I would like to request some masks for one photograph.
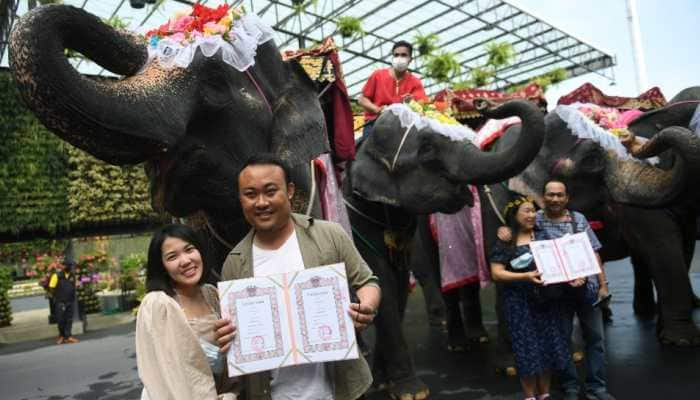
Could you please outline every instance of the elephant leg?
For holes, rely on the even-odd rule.
[[[443,293],[443,297],[446,307],[448,343],[448,351],[458,352],[465,351],[467,346],[467,342],[460,307],[460,297],[458,291],[460,289],[453,289]]]
[[[480,300],[480,282],[475,282],[459,288],[460,299],[462,303],[463,320],[466,332],[467,340],[473,342],[484,343],[488,341],[488,336],[485,328],[483,324],[482,312]]]
[[[683,230],[672,216],[667,211],[659,210],[644,210],[626,206],[627,221],[640,222],[627,227],[626,234],[630,247],[636,260],[645,260],[648,266],[658,294],[659,314],[657,329],[659,339],[664,343],[684,346],[693,345],[700,345],[700,332],[692,320],[693,294],[690,280],[687,269],[683,245]]]
[[[645,260],[633,255],[631,259],[633,267],[634,277],[633,309],[635,314],[643,318],[653,318],[657,311],[657,307],[654,292],[654,286],[648,265]]]
[[[402,326],[402,312],[405,307],[408,287],[408,271],[404,268],[395,268],[389,264],[387,260],[381,257],[363,254],[375,274],[379,279],[382,292],[382,298],[374,324],[376,331],[376,340],[374,349],[375,371],[375,380],[378,385],[384,382],[390,382],[393,387],[389,390],[402,390],[405,386],[415,393],[422,391],[427,392],[427,386],[416,376],[410,350],[406,340]]]
[[[697,217],[696,213],[690,213],[692,214],[685,216],[682,222],[683,226],[684,248],[684,254],[686,263],[686,267],[689,273],[692,263],[697,237]],[[700,308],[700,298],[692,291],[693,305],[694,308]]]
[[[430,325],[435,326],[441,326],[445,323],[446,313],[446,305],[440,292],[439,281],[437,277],[430,271],[426,271],[426,265],[420,268],[416,268],[416,264],[412,262],[414,275],[421,286]]]
[[[515,361],[512,352],[512,340],[508,331],[504,314],[503,303],[502,299],[503,293],[502,285],[498,283],[495,283],[496,293],[496,302],[495,304],[497,320],[497,334],[495,364],[496,362],[496,372],[502,372],[509,376],[516,376]]]

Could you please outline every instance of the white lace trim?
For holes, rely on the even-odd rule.
[[[468,140],[475,145],[477,136],[475,132],[466,126],[445,124],[434,119],[423,116],[417,113],[404,104],[399,103],[390,105],[385,108],[384,112],[390,111],[399,118],[402,127],[406,128],[413,125],[419,130],[429,127],[432,130],[455,141]]]
[[[627,150],[616,136],[595,123],[577,109],[585,104],[579,103],[575,103],[568,105],[559,105],[553,110],[567,125],[573,134],[582,139],[591,139],[605,149],[614,151],[620,158],[629,158],[631,157]]]
[[[158,41],[156,46],[148,45],[149,58],[146,66],[156,59],[162,68],[171,69],[176,67],[186,68],[190,65],[199,47],[204,56],[211,57],[221,50],[222,61],[230,65],[237,70],[242,72],[255,64],[255,58],[257,47],[273,38],[273,30],[255,14],[246,14],[236,21],[226,37],[219,35],[214,35],[206,37],[197,37],[191,44],[183,45],[166,37]]]
[[[696,108],[696,109],[691,119],[689,126],[690,130],[692,130],[696,135],[700,136],[700,103]]]

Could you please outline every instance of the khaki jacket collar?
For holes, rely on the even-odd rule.
[[[318,247],[318,243],[313,239],[309,231],[314,222],[314,218],[306,215],[292,213],[291,218],[294,224],[305,268],[318,266],[317,251],[304,251],[310,247]],[[255,230],[251,229],[248,233],[230,253],[238,257],[240,264],[240,278],[246,278],[253,277],[252,259],[252,249]]]

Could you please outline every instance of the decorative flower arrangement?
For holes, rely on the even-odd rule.
[[[151,30],[146,33],[149,42],[152,47],[156,47],[158,42],[162,39],[166,38],[184,45],[191,43],[198,37],[218,36],[233,41],[233,37],[230,37],[231,29],[234,21],[238,20],[243,16],[245,12],[243,7],[231,8],[226,4],[221,5],[216,8],[212,8],[196,3],[190,12],[182,11],[175,14],[173,18],[156,29]]]
[[[620,112],[613,108],[602,107],[592,104],[588,104],[577,109],[598,125],[609,131],[616,136],[619,137],[627,132],[627,124],[620,119]]]
[[[445,102],[423,103],[412,100],[408,105],[413,111],[423,116],[436,120],[441,123],[451,125],[461,125],[453,116],[451,107]]]

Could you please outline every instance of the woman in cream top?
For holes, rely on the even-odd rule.
[[[147,293],[139,308],[136,331],[136,347],[138,374],[144,385],[141,399],[160,400],[183,400],[236,399],[236,381],[227,377],[225,358],[219,351],[214,334],[214,322],[221,318],[217,292],[213,286],[203,283],[205,279],[205,270],[199,239],[192,229],[183,225],[167,225],[155,232],[149,246],[146,280]]]

